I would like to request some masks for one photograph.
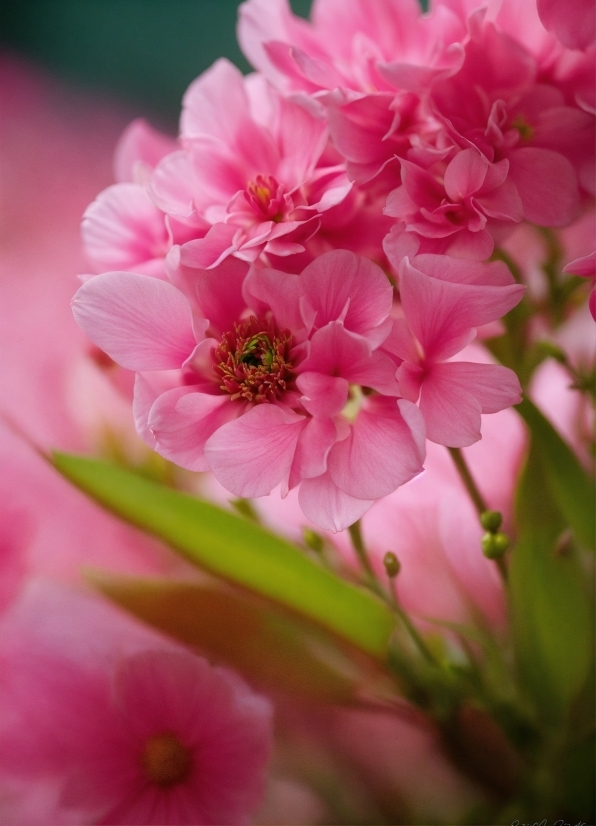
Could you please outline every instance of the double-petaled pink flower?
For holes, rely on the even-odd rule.
[[[320,256],[298,276],[267,269],[248,269],[243,263],[231,260],[212,270],[200,272],[193,286],[185,285],[190,300],[171,283],[133,273],[109,272],[86,281],[72,301],[75,318],[90,338],[119,364],[138,373],[135,394],[135,417],[138,431],[160,454],[193,471],[212,471],[225,488],[240,497],[260,497],[281,484],[282,493],[300,483],[300,504],[309,519],[337,531],[359,518],[377,498],[386,495],[421,471],[424,454],[424,425],[416,405],[399,397],[395,360],[379,349],[391,331],[392,287],[379,267],[346,251],[334,251]]]

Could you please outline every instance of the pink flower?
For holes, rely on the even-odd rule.
[[[569,273],[592,279],[593,285],[589,300],[589,306],[592,316],[596,321],[596,251],[584,257],[572,261],[564,267],[563,271]]]
[[[85,282],[73,300],[74,317],[90,338],[119,364],[138,373],[134,411],[138,431],[163,456],[193,471],[211,470],[226,489],[241,497],[263,497],[279,484],[284,492],[301,482],[300,501],[304,512],[316,523],[338,531],[358,518],[373,502],[421,472],[425,439],[419,412],[411,402],[400,399],[393,360],[379,349],[391,330],[392,287],[379,267],[344,250],[323,254],[298,275],[254,268],[247,274],[244,264],[232,260],[198,275],[193,306],[173,284],[131,273],[107,273]],[[364,395],[355,387],[364,386],[371,395]]]
[[[436,73],[456,66],[462,57],[457,45],[465,34],[465,26],[459,16],[443,5],[424,16],[417,1],[379,0],[372,5],[362,0],[319,0],[313,7],[311,24],[293,16],[286,0],[250,0],[240,6],[238,32],[240,45],[251,64],[286,94],[305,93],[313,95],[336,87],[367,92],[373,89],[384,91],[396,86],[401,89],[421,91]]]
[[[181,121],[181,150],[167,155],[153,171],[147,190],[154,204],[170,218],[186,225],[194,238],[174,250],[169,264],[173,270],[179,265],[205,269],[215,266],[230,254],[252,263],[262,253],[277,256],[287,256],[304,251],[304,244],[319,228],[321,214],[343,201],[351,187],[341,166],[320,164],[327,141],[327,129],[324,122],[316,119],[302,107],[281,97],[258,76],[246,78],[229,62],[222,59],[192,83],[184,97]]]
[[[411,260],[405,257],[399,267],[399,288],[405,323],[396,321],[390,337],[382,346],[403,360],[396,373],[402,396],[418,402],[425,421],[427,439],[451,447],[461,447],[473,444],[480,439],[481,414],[496,412],[521,401],[521,389],[516,375],[510,369],[497,365],[448,361],[475,337],[476,328],[501,317],[520,301],[525,288],[514,283],[508,269],[501,263],[484,264],[432,255],[418,255]]]
[[[268,701],[252,692],[235,673],[211,666],[204,659],[170,645],[145,632],[146,641],[129,620],[123,621],[107,607],[102,613],[112,615],[110,623],[88,611],[72,611],[65,592],[60,608],[78,622],[78,643],[54,621],[54,633],[23,633],[23,628],[5,629],[3,651],[6,692],[0,754],[2,784],[11,780],[26,781],[32,790],[52,779],[59,784],[58,812],[77,816],[76,822],[115,824],[246,824],[261,800],[272,735],[272,708]],[[86,635],[103,637],[93,657],[85,657]]]
[[[494,244],[489,229],[513,224],[522,220],[522,206],[515,186],[508,178],[509,164],[507,160],[492,164],[477,149],[469,148],[456,153],[448,163],[439,162],[426,169],[402,158],[402,185],[389,194],[385,214],[400,219],[406,232],[415,234],[420,240],[420,252],[434,252],[483,260],[491,255]]]
[[[440,79],[431,88],[431,102],[434,113],[443,121],[451,137],[462,147],[477,147],[490,162],[508,161],[508,178],[516,185],[526,219],[543,226],[562,226],[573,220],[579,204],[578,175],[593,156],[594,118],[576,105],[567,105],[563,91],[539,78],[536,58],[511,36],[501,31],[492,23],[481,23],[477,14],[470,18],[471,34],[465,48],[465,58],[461,69],[453,76]]]

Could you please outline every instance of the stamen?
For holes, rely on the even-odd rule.
[[[251,315],[250,320],[235,325],[234,330],[224,334],[219,345],[213,352],[216,373],[222,378],[221,389],[230,394],[232,400],[241,399],[256,403],[273,402],[283,394],[292,385],[294,377],[290,356],[292,337],[289,330],[278,331],[272,320],[262,321]]]
[[[283,211],[284,203],[283,188],[273,176],[260,174],[256,176],[255,180],[248,183],[245,193],[247,199],[254,209],[257,212],[264,217],[275,222],[280,222],[283,218]]]
[[[142,764],[150,782],[162,787],[169,787],[181,783],[186,780],[192,768],[192,758],[188,749],[182,745],[178,738],[173,734],[166,733],[161,735],[154,736],[148,739],[142,755]]]

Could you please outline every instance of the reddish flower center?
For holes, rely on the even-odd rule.
[[[255,211],[264,217],[275,222],[281,221],[283,217],[284,199],[283,187],[273,176],[260,174],[256,176],[255,180],[248,183],[245,193],[247,199]]]
[[[142,756],[142,764],[148,778],[153,783],[162,787],[169,787],[184,782],[190,773],[192,766],[192,758],[189,751],[174,734],[167,733],[149,738],[146,743]]]
[[[248,321],[236,324],[233,331],[224,334],[219,345],[214,351],[215,370],[222,380],[221,389],[230,394],[232,399],[243,399],[254,403],[273,402],[285,392],[294,380],[290,355],[292,344],[292,337],[289,330],[278,331],[276,326],[272,320],[263,321],[252,316]]]
[[[534,136],[535,130],[526,120],[523,115],[520,114],[512,121],[511,126],[518,130],[520,137],[522,141],[530,141]]]

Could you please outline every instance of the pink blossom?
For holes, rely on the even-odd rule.
[[[175,247],[170,262],[171,270],[179,265],[205,269],[215,266],[230,254],[247,261],[255,261],[261,253],[282,257],[304,252],[304,244],[319,228],[321,214],[343,201],[351,187],[342,165],[321,165],[327,141],[327,129],[324,122],[315,118],[302,107],[280,96],[257,75],[246,78],[229,62],[221,59],[192,83],[184,96],[181,120],[181,150],[168,155],[160,161],[151,175],[147,190],[155,206],[175,220],[192,229],[192,239]]]
[[[420,252],[442,253],[481,260],[490,256],[495,245],[488,229],[511,225],[520,221],[523,216],[521,202],[515,186],[508,177],[509,163],[506,159],[492,164],[476,148],[468,148],[456,153],[447,163],[438,162],[427,169],[401,158],[402,185],[389,194],[384,214],[397,218],[404,223],[395,231],[400,233],[404,230],[418,236]]]
[[[371,504],[420,472],[425,440],[418,410],[410,402],[400,399],[393,360],[379,349],[391,330],[392,287],[379,267],[344,250],[322,254],[299,275],[253,268],[246,275],[246,265],[232,260],[198,275],[193,306],[173,284],[132,273],[107,273],[88,280],[73,298],[74,318],[95,343],[120,365],[138,372],[134,411],[138,432],[163,456],[193,471],[212,470],[218,480],[238,497],[265,496],[280,483],[284,492],[301,482],[300,501],[305,512],[315,523],[338,530],[357,519]],[[368,398],[349,388],[361,385],[375,392]]]
[[[285,93],[314,95],[338,87],[362,92],[391,90],[394,85],[401,89],[421,91],[437,72],[451,69],[462,59],[458,44],[465,34],[465,26],[460,17],[442,4],[425,16],[416,0],[380,0],[372,4],[359,0],[320,0],[313,4],[311,24],[294,16],[286,0],[250,0],[240,5],[238,35],[241,47],[252,65]]]
[[[418,402],[425,421],[427,439],[452,447],[462,447],[480,440],[481,413],[494,413],[521,400],[521,387],[513,371],[498,365],[448,361],[475,337],[476,328],[501,317],[520,301],[525,288],[514,283],[508,269],[499,262],[484,264],[432,255],[417,255],[410,261],[406,256],[399,266],[399,288],[405,323],[397,321],[384,347],[403,360],[396,373],[402,396]]]
[[[589,255],[572,261],[564,267],[563,271],[591,279],[593,285],[589,300],[589,305],[592,316],[596,321],[596,252],[593,252]]]
[[[562,226],[574,219],[579,203],[578,176],[593,155],[594,121],[592,116],[575,105],[567,105],[563,92],[554,85],[540,80],[536,58],[511,36],[501,31],[492,23],[482,23],[476,14],[471,19],[471,36],[465,47],[465,58],[461,69],[453,76],[440,79],[432,86],[431,97],[433,111],[445,124],[452,138],[462,147],[477,147],[490,162],[508,161],[508,178],[515,184],[523,205],[523,214],[527,220],[545,226]]]
[[[73,606],[66,591],[59,602],[60,612],[71,619],[70,629],[49,603],[50,630],[27,629],[27,606],[35,615],[37,600],[31,599],[3,630],[4,697],[0,755],[0,781],[10,789],[10,781],[24,781],[32,791],[52,779],[60,788],[56,808],[61,817],[76,816],[76,822],[116,824],[246,824],[263,795],[264,776],[271,748],[271,704],[251,691],[238,676],[224,669],[211,667],[206,660],[165,642],[102,605],[99,612],[87,598],[77,597]],[[37,596],[48,607],[47,594],[37,588]],[[85,654],[89,640],[94,654]]]

